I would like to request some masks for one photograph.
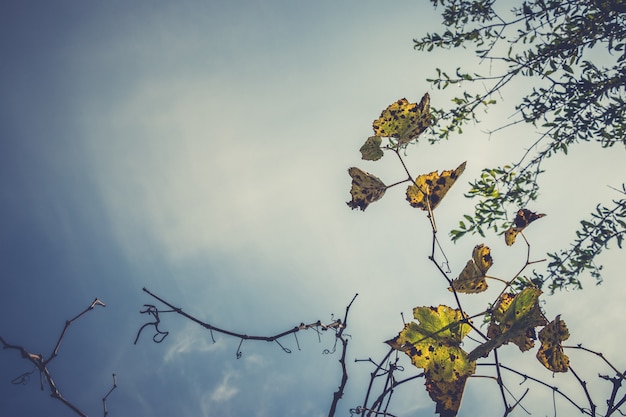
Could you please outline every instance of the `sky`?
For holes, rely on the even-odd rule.
[[[160,304],[142,291],[144,287],[204,322],[244,334],[274,335],[300,324],[342,318],[348,303],[358,293],[349,315],[348,385],[337,416],[362,403],[372,366],[354,359],[380,360],[387,350],[382,342],[398,334],[414,307],[455,302],[430,261],[431,230],[424,213],[405,204],[403,189],[393,189],[364,213],[349,210],[349,167],[358,166],[390,183],[403,178],[402,168],[389,156],[378,162],[361,161],[358,149],[371,133],[371,123],[387,105],[402,97],[415,101],[428,91],[434,105],[445,105],[457,91],[433,91],[425,80],[438,67],[452,69],[472,61],[469,51],[420,53],[412,49],[412,39],[441,29],[441,18],[428,2],[316,1],[181,1],[87,2],[63,0],[53,2],[4,2],[0,7],[0,295],[0,334],[6,341],[49,356],[66,322],[98,299],[105,302],[71,324],[49,368],[63,396],[90,416],[103,415],[102,400],[116,374],[118,386],[107,401],[109,416],[325,416],[341,376],[337,355],[322,354],[335,343],[332,334],[308,331],[280,341],[293,352],[286,355],[276,344],[244,342],[237,360],[238,339],[215,335],[175,314],[161,314],[161,328],[170,332],[161,344],[153,344],[149,327],[133,345],[138,329],[151,319],[139,313],[145,304]],[[492,247],[494,276],[511,277],[525,261],[526,246],[506,247],[500,236],[470,237],[452,245],[446,234],[473,205],[462,196],[483,167],[509,163],[534,142],[536,131],[522,127],[489,136],[485,132],[508,121],[521,84],[503,99],[503,107],[484,115],[484,125],[469,126],[464,134],[432,147],[423,141],[408,151],[406,161],[418,173],[454,168],[467,160],[464,176],[436,210],[439,235],[453,271],[460,271],[477,243]],[[531,209],[548,214],[527,232],[535,260],[572,242],[578,220],[601,202],[619,197],[608,186],[619,187],[624,176],[622,153],[586,143],[547,163],[540,198]],[[569,291],[546,297],[544,308],[548,317],[561,314],[572,334],[570,342],[602,351],[622,369],[623,317],[623,255],[617,249],[603,255],[605,282],[598,286],[587,276],[583,291]],[[0,351],[0,416],[75,416],[71,410],[41,390],[36,372],[27,385],[13,385],[9,381],[32,368],[15,350]],[[489,378],[470,378],[459,415],[502,416],[498,386]],[[420,379],[399,389],[390,411],[402,416],[433,416],[434,408]],[[519,355],[516,347],[503,347],[502,360],[582,396],[570,374],[554,376],[541,367],[530,353]],[[531,387],[523,406],[534,413],[553,414],[551,392],[509,374],[508,386],[518,396]],[[571,352],[572,361],[600,395],[607,391],[595,375],[610,372],[595,358]],[[494,294],[465,300],[467,308],[482,311]],[[406,376],[419,372],[403,357]],[[483,367],[480,375],[493,375],[493,369]]]

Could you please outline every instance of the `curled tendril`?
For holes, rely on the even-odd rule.
[[[24,373],[15,378],[11,381],[12,384],[17,385],[25,385],[29,382],[30,378],[30,375],[34,374],[34,369],[33,371],[27,372]]]
[[[169,332],[160,330],[158,326],[160,325],[159,311],[156,306],[148,304],[144,304],[145,309],[140,311],[141,314],[147,314],[154,317],[155,321],[144,324],[139,330],[135,339],[134,344],[136,344],[143,329],[148,326],[153,326],[156,332],[151,339],[156,343],[160,343],[168,336]],[[160,311],[163,312],[171,312],[169,311]]]
[[[244,339],[242,339],[244,338],[240,339],[240,342],[237,349],[236,354],[236,358],[239,359],[241,358],[243,354],[241,350],[241,347],[243,343]]]
[[[157,328],[156,330],[157,332],[152,338],[155,343],[160,343],[168,336],[169,332],[162,332]]]
[[[293,352],[289,349],[285,347],[276,339],[274,341],[279,345],[284,352],[289,354]]]
[[[293,333],[296,343],[297,347],[300,352],[301,349],[299,343],[298,336],[297,338],[297,333]]]

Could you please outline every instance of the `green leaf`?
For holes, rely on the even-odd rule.
[[[361,154],[363,160],[377,161],[385,154],[380,147],[382,141],[381,137],[377,136],[370,136],[366,141],[360,149]]]
[[[415,367],[424,369],[427,389],[431,397],[436,403],[436,412],[444,416],[454,416],[458,411],[467,378],[475,372],[475,362],[469,360],[466,352],[460,348],[461,341],[471,329],[470,325],[466,323],[462,311],[443,305],[436,307],[415,307],[413,316],[419,321],[407,323],[396,339],[387,341],[393,348],[405,352],[410,358]]]

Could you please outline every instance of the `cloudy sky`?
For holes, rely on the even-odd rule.
[[[237,359],[238,340],[211,334],[179,316],[162,314],[162,328],[171,334],[160,344],[152,343],[149,328],[133,346],[138,328],[149,319],[138,312],[154,300],[141,291],[145,287],[205,322],[242,333],[272,336],[302,322],[329,321],[342,315],[348,302],[359,292],[350,314],[349,384],[337,416],[362,403],[371,366],[353,359],[380,359],[387,349],[381,342],[397,334],[415,306],[454,303],[435,267],[429,262],[430,228],[424,213],[405,204],[403,189],[393,189],[364,213],[349,210],[349,167],[357,165],[391,183],[404,178],[402,168],[389,156],[376,163],[361,161],[358,149],[371,132],[371,123],[387,105],[403,96],[415,102],[428,90],[435,105],[445,105],[455,92],[433,92],[425,80],[438,67],[452,69],[470,62],[466,52],[421,54],[412,49],[412,39],[440,29],[440,18],[427,2],[298,1],[62,2],[5,2],[0,8],[0,334],[8,342],[49,356],[65,322],[98,298],[106,302],[72,324],[50,369],[62,394],[90,416],[102,415],[102,399],[117,374],[118,387],[108,400],[109,416],[325,416],[340,379],[339,356],[321,354],[334,345],[332,334],[302,333],[281,342],[294,353],[284,354],[277,344],[245,342]],[[473,205],[461,196],[483,167],[509,163],[535,141],[534,131],[518,127],[490,137],[483,132],[507,122],[514,100],[503,97],[503,108],[483,116],[486,123],[440,145],[411,147],[406,161],[417,174],[452,168],[467,160],[466,173],[436,211],[440,237],[453,271],[460,271],[478,242],[491,246],[495,262],[491,274],[509,279],[524,263],[526,247],[507,248],[500,237],[467,238],[453,246],[445,235]],[[540,199],[532,209],[549,215],[527,232],[536,260],[572,241],[578,219],[592,210],[597,201],[609,201],[623,178],[623,153],[599,150],[592,144],[570,150],[570,156],[549,161]],[[604,256],[606,282],[597,288],[588,277],[583,292],[567,292],[546,298],[546,315],[562,314],[572,333],[571,343],[603,351],[620,366],[623,320],[622,258],[615,250]],[[27,385],[11,385],[10,380],[33,368],[13,350],[0,351],[0,415],[72,416],[73,412],[41,390],[36,372]],[[501,416],[502,406],[494,380],[471,378],[460,415]],[[390,411],[402,416],[432,416],[435,410],[420,379],[400,389]],[[581,395],[570,374],[554,377],[538,365],[532,352],[521,357],[514,346],[501,349],[505,362]],[[516,396],[531,388],[524,407],[541,415],[553,413],[551,393],[509,374],[508,385]],[[602,364],[572,352],[572,361],[595,384],[597,372],[609,372]],[[468,300],[466,306],[480,312],[500,289]],[[405,360],[406,376],[418,372]],[[479,374],[494,375],[487,366]],[[607,387],[597,383],[600,396]]]

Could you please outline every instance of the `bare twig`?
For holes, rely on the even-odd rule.
[[[348,376],[345,358],[347,352],[348,338],[344,337],[343,333],[347,326],[347,322],[349,310],[352,304],[358,295],[356,294],[346,308],[343,323],[343,325],[336,334],[336,338],[342,342],[342,354],[339,361],[342,369],[342,378],[338,390],[333,395],[333,400],[328,415],[329,417],[333,417],[335,415],[337,404],[344,394],[344,390],[348,380]]]
[[[43,391],[43,382],[46,381],[49,388],[51,397],[56,398],[81,417],[89,417],[85,413],[63,396],[57,386],[48,368],[48,364],[58,355],[61,343],[69,327],[72,323],[97,306],[106,306],[102,301],[97,298],[86,309],[71,319],[65,322],[65,325],[57,341],[53,350],[47,359],[41,354],[34,354],[27,351],[23,346],[10,344],[0,336],[0,341],[5,349],[14,349],[19,351],[21,356],[31,362],[40,373],[41,387]],[[15,384],[24,384],[28,382],[30,376],[35,371],[24,373],[11,381]],[[106,417],[106,404],[104,417]]]
[[[584,414],[591,415],[590,411],[575,402],[575,401],[556,386],[549,384],[541,380],[502,364],[502,363],[497,364],[495,363],[477,363],[477,366],[498,366],[499,368],[518,375],[522,377],[525,380],[522,383],[528,380],[532,381],[550,389],[557,394],[565,399],[576,408],[580,412]]]
[[[236,354],[237,359],[242,357],[241,346],[245,340],[276,342],[285,353],[291,353],[291,350],[282,345],[278,340],[288,335],[294,334],[302,330],[311,329],[318,331],[335,330],[333,331],[338,332],[345,326],[340,318],[328,324],[323,324],[320,320],[309,324],[301,323],[289,330],[270,336],[249,335],[235,332],[220,328],[208,323],[206,323],[176,307],[143,287],[143,291],[170,308],[170,310],[158,310],[154,305],[143,305],[148,308],[139,313],[147,313],[155,317],[155,321],[144,324],[139,330],[134,343],[136,344],[143,329],[150,325],[154,325],[156,332],[152,340],[159,344],[169,333],[159,329],[160,319],[158,313],[168,313],[172,312],[180,315],[194,322],[213,333],[215,332],[241,339]]]
[[[390,349],[379,363],[374,362],[371,358],[365,359],[355,360],[355,362],[369,362],[376,366],[370,375],[370,380],[363,404],[355,408],[351,409],[351,414],[374,416],[395,416],[387,411],[395,388],[410,381],[424,376],[423,372],[398,381],[395,377],[395,371],[403,371],[404,367],[398,365],[399,358],[397,355],[398,351],[391,347]],[[384,377],[385,381],[378,396],[373,400],[372,404],[369,404],[369,398],[373,391],[375,380]],[[395,360],[391,361],[389,359],[393,353],[396,353]]]
[[[116,378],[116,374],[112,374],[113,380],[113,385],[109,391],[107,393],[102,399],[103,407],[103,417],[105,417],[108,415],[108,411],[106,402],[109,396],[112,392],[113,390],[117,388]]]

